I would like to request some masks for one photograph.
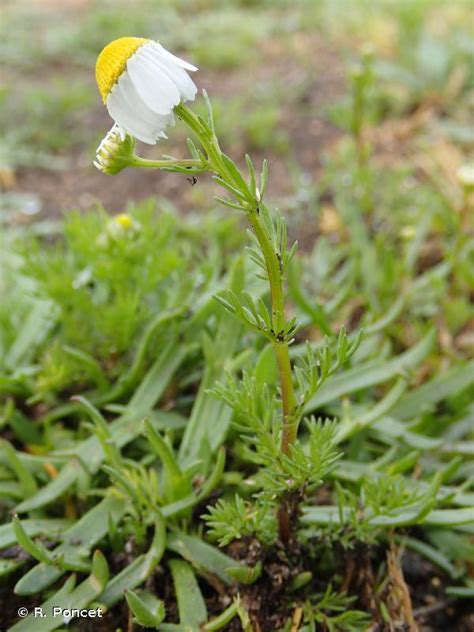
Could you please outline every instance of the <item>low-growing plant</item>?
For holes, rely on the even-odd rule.
[[[416,618],[400,556],[404,548],[426,559],[448,585],[443,596],[458,605],[474,594],[469,574],[473,517],[471,400],[473,365],[459,352],[446,356],[434,351],[433,315],[443,314],[442,296],[450,274],[464,290],[469,246],[453,213],[428,186],[417,193],[420,209],[433,208],[410,240],[391,236],[398,220],[402,229],[413,210],[398,213],[374,235],[380,191],[362,133],[364,118],[355,84],[349,148],[328,165],[325,187],[331,188],[338,219],[349,236],[340,244],[321,236],[311,253],[298,255],[282,215],[266,204],[269,169],[265,161],[258,173],[249,155],[237,163],[221,150],[209,97],[203,92],[206,115],[198,115],[183,101],[193,99],[196,88],[184,71],[194,68],[148,40],[124,38],[101,53],[107,61],[147,60],[166,71],[158,93],[153,83],[144,82],[131,118],[126,106],[127,64],[98,64],[98,81],[104,101],[118,120],[98,149],[96,167],[113,176],[130,166],[179,173],[192,181],[209,174],[224,192],[215,199],[233,219],[221,214],[198,222],[157,211],[151,202],[109,219],[103,211],[68,217],[62,235],[8,247],[6,274],[12,308],[0,310],[4,331],[0,391],[5,394],[1,420],[5,437],[0,448],[0,483],[5,499],[2,511],[14,519],[0,528],[1,574],[15,581],[14,593],[31,604],[41,598],[44,617],[29,616],[11,626],[13,632],[60,629],[69,616],[53,616],[51,607],[100,609],[111,629],[128,624],[166,631],[251,630],[366,630],[371,625],[416,629]],[[174,115],[189,129],[188,158],[145,159],[135,154],[135,136],[154,145]],[[462,253],[433,266],[420,264],[422,246],[440,217],[449,218],[453,232],[443,236],[443,249],[459,242]],[[243,222],[248,228],[248,249],[241,253]],[[125,98],[116,108],[115,94]]]

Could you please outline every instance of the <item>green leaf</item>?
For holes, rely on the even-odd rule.
[[[167,547],[168,549],[180,555],[194,566],[198,572],[214,575],[227,585],[233,583],[233,577],[227,570],[236,566],[236,561],[216,548],[205,542],[199,537],[187,535],[183,533],[172,533],[168,536]],[[240,568],[245,572],[249,569],[243,564]]]
[[[158,432],[153,427],[149,420],[145,420],[143,433],[160,459],[163,465],[163,485],[164,495],[167,501],[171,503],[184,497],[191,493],[192,489],[192,485],[191,481],[188,477],[184,476],[171,449]]]
[[[316,394],[308,403],[305,409],[307,413],[318,409],[330,402],[341,397],[385,382],[396,376],[402,372],[416,367],[427,355],[432,348],[435,338],[435,333],[432,329],[416,346],[397,357],[381,364],[368,363],[364,365],[360,365],[336,375],[322,385]]]
[[[350,415],[350,418],[344,418],[342,422],[338,425],[335,437],[336,442],[341,442],[345,440],[364,429],[369,427],[379,420],[382,416],[387,414],[396,404],[406,389],[406,380],[401,377],[381,401],[376,404],[367,412],[363,414]]]
[[[139,417],[145,417],[149,411],[154,407],[170,382],[175,372],[182,362],[190,350],[190,347],[172,339],[163,349],[159,356],[147,373],[130,400],[128,407],[129,414]]]
[[[60,473],[47,484],[40,488],[38,492],[22,502],[14,508],[17,513],[29,512],[49,504],[61,496],[73,485],[82,469],[81,464],[76,460],[74,460],[62,469]]]
[[[29,362],[38,346],[45,340],[56,321],[54,305],[48,300],[35,300],[26,320],[22,325],[14,342],[9,349],[4,360],[6,366],[15,370]]]
[[[168,505],[163,506],[161,510],[164,517],[175,516],[197,505],[208,496],[218,483],[224,470],[225,464],[225,451],[223,447],[219,450],[214,468],[210,475],[198,493],[193,493],[182,499]]]
[[[67,532],[66,528],[71,526],[71,521],[66,519],[23,519],[21,523],[22,528],[29,537],[34,537],[40,535],[46,535],[49,537],[59,537],[63,538],[63,534]],[[14,532],[12,523],[0,526],[0,549],[5,549],[15,544],[17,540]]]
[[[15,572],[25,564],[25,561],[21,561],[6,559],[0,559],[0,578],[5,577]]]
[[[242,192],[236,187],[230,184],[230,183],[218,176],[214,176],[213,179],[217,183],[235,196],[239,200],[245,203],[246,202],[246,198],[243,192]]]
[[[447,557],[438,550],[426,543],[411,537],[406,536],[395,540],[403,545],[415,551],[436,565],[448,574],[452,578],[458,577],[460,573]]]
[[[55,593],[45,602],[41,606],[42,610],[47,616],[39,618],[34,616],[34,613],[30,613],[26,618],[20,621],[11,627],[8,632],[48,632],[55,629],[63,624],[62,618],[58,617],[54,620],[52,616],[53,607],[65,608],[67,603],[69,603],[70,597],[74,590],[76,579],[76,575],[71,575],[59,590]]]
[[[116,445],[120,448],[136,438],[140,434],[141,428],[140,423],[157,402],[161,396],[175,372],[189,351],[190,347],[171,341],[164,349],[150,369],[131,399],[126,410],[121,417],[109,424],[111,436]],[[14,511],[21,513],[42,507],[54,501],[74,484],[82,472],[82,465],[91,473],[97,472],[103,462],[104,454],[99,439],[93,435],[74,449],[77,459],[63,467],[58,476],[32,496],[17,506]],[[167,413],[160,413],[165,420]]]
[[[264,159],[262,165],[262,169],[260,179],[260,199],[263,200],[266,194],[268,183],[268,178],[269,172],[268,167],[268,163],[266,159]]]
[[[8,420],[8,425],[14,434],[15,438],[19,439],[22,443],[27,444],[41,445],[43,442],[42,434],[37,425],[32,420],[28,418],[20,411],[16,408],[12,413]],[[12,395],[13,393],[9,391],[8,395]]]
[[[63,542],[53,551],[54,556],[59,556],[66,560],[75,559],[83,565],[88,565],[87,559],[91,548],[105,536],[108,530],[110,519],[116,524],[120,521],[126,510],[123,502],[118,498],[110,496],[106,498],[82,516],[79,520],[63,533],[62,538]],[[64,574],[65,570],[60,568],[40,563],[19,579],[15,587],[15,593],[19,595],[27,595],[39,593],[56,581]]]
[[[273,348],[271,344],[267,344],[261,352],[257,360],[254,373],[255,377],[260,385],[276,383],[278,379],[278,368]]]
[[[222,152],[221,156],[223,160],[228,171],[233,179],[236,186],[243,196],[250,199],[252,198],[252,196],[245,181],[236,165],[230,157],[223,153]]]
[[[223,628],[238,614],[238,604],[235,600],[227,609],[218,616],[213,619],[204,625],[202,629],[206,632],[214,632]]]
[[[155,523],[155,529],[154,536],[149,549],[147,553],[136,558],[131,564],[127,566],[110,581],[101,596],[101,602],[109,608],[122,598],[125,591],[133,589],[141,585],[151,574],[155,569],[162,557],[165,549],[166,539],[166,528],[164,520],[158,517]]]
[[[186,625],[172,624],[168,623],[164,623],[159,626],[160,632],[199,632],[199,629],[191,626]]]
[[[99,439],[105,457],[108,462],[117,467],[118,467],[121,461],[121,457],[119,449],[113,440],[109,425],[98,409],[90,402],[86,398],[79,396],[73,396],[72,400],[78,402],[87,412],[92,420],[93,424],[92,428],[95,430],[95,436]]]
[[[464,365],[455,366],[448,371],[414,390],[404,396],[392,412],[393,415],[399,419],[410,419],[431,408],[439,402],[444,400],[458,393],[468,387],[474,385],[474,360]]]
[[[255,170],[251,159],[249,155],[247,154],[246,153],[245,158],[250,180],[250,191],[253,196],[256,194],[256,181]]]
[[[207,124],[208,122],[209,128],[213,134],[215,133],[214,122],[214,118],[212,105],[207,92],[208,91],[204,90],[202,92],[204,102],[205,102],[206,107],[208,115]]]
[[[7,458],[11,467],[19,480],[21,487],[23,491],[24,497],[28,497],[34,494],[37,490],[37,485],[33,476],[29,470],[24,464],[19,457],[16,450],[13,447],[7,440],[2,439],[0,442],[0,446],[5,450]]]
[[[424,522],[426,524],[440,526],[453,526],[474,524],[474,507],[468,507],[460,509],[439,509],[431,511],[426,518]]]
[[[377,320],[364,327],[364,331],[365,335],[371,335],[382,331],[388,327],[401,313],[406,303],[406,297],[402,292],[396,299],[394,303],[392,304],[384,315]]]
[[[420,524],[432,526],[449,526],[468,525],[474,523],[474,508],[429,510],[425,515],[420,515],[420,509],[426,509],[418,506],[411,509],[405,509],[393,515],[381,515],[373,518],[369,521],[373,526],[386,527],[395,527],[406,526],[414,524]],[[302,523],[307,524],[340,524],[340,519],[339,508],[335,506],[303,507],[301,519]],[[345,523],[349,518],[349,510],[342,507],[342,516]]]
[[[254,567],[239,565],[234,565],[226,569],[227,573],[234,579],[243,584],[248,585],[252,584],[260,578],[262,571],[262,564],[260,560]]]
[[[214,196],[214,198],[218,203],[223,205],[234,210],[245,211],[244,207],[242,205],[238,204],[220,196]]]
[[[63,345],[63,350],[66,354],[80,362],[82,368],[97,385],[99,389],[103,391],[110,387],[104,372],[100,365],[94,357],[80,349],[74,348],[68,345]]]
[[[165,610],[164,603],[149,592],[142,592],[138,594],[127,590],[125,595],[128,605],[134,616],[137,623],[142,626],[157,629],[159,625],[163,620],[165,615]]]
[[[402,440],[407,446],[419,450],[432,450],[438,448],[442,445],[443,440],[438,438],[431,437],[418,433],[412,432],[405,427],[405,424],[389,416],[376,421],[371,428],[379,439],[392,445],[394,439]]]
[[[39,561],[49,565],[55,565],[55,559],[47,549],[39,542],[34,542],[28,535],[23,528],[17,515],[14,515],[12,522],[13,529],[18,543],[27,553]]]
[[[231,420],[232,410],[223,402],[216,399],[208,391],[222,374],[224,368],[232,359],[236,351],[241,335],[241,329],[230,314],[219,310],[217,328],[212,349],[213,357],[206,356],[206,364],[201,382],[179,450],[179,462],[183,468],[202,457],[203,444],[209,445],[212,451],[216,451],[224,440]],[[243,259],[238,256],[229,272],[228,285],[232,291],[240,291],[245,281],[245,273]]]
[[[75,589],[75,575],[70,576],[61,589],[44,602],[41,606],[44,617],[35,617],[33,612],[13,626],[9,632],[49,632],[68,623],[69,619],[60,615],[53,617],[53,608],[58,608],[62,610],[81,609],[85,608],[100,596],[105,587],[109,576],[107,563],[101,551],[96,551],[93,558],[91,575]]]
[[[463,586],[448,586],[445,591],[447,595],[465,599],[474,599],[474,585],[469,587]]]
[[[187,625],[199,630],[201,625],[207,621],[207,609],[196,579],[193,569],[187,562],[180,560],[174,559],[169,562],[175,588],[179,614],[180,624]]]

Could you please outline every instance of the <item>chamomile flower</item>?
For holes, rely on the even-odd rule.
[[[107,248],[121,242],[125,239],[133,239],[140,231],[140,224],[127,213],[121,213],[109,219],[105,227],[105,230],[98,235],[96,242],[97,246],[101,248]]]
[[[116,240],[122,238],[126,235],[131,235],[137,232],[138,228],[138,225],[133,218],[129,215],[125,213],[121,213],[110,220],[107,225],[107,233],[111,238]]]
[[[133,160],[135,143],[134,139],[123,131],[117,124],[114,124],[101,142],[96,151],[96,159],[93,164],[99,170],[109,175],[114,175],[119,172],[124,168],[130,165]]]
[[[149,144],[155,144],[161,138],[166,138],[165,129],[174,123],[173,108],[183,101],[194,100],[197,88],[186,71],[197,71],[196,67],[173,55],[157,42],[149,39],[133,37],[123,37],[108,44],[99,55],[96,65],[96,78],[99,91],[111,117],[115,122],[119,131],[123,134],[127,133],[139,140]]]

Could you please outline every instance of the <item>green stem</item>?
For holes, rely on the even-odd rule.
[[[263,205],[257,199],[248,201],[247,214],[249,222],[258,240],[266,265],[270,287],[272,310],[272,324],[276,336],[285,329],[285,302],[283,288],[283,281],[279,254],[275,250],[259,216],[259,206]],[[296,440],[298,425],[298,421],[295,417],[296,399],[294,391],[288,342],[276,339],[273,344],[278,366],[283,412],[283,429],[281,447],[283,453],[288,454],[291,446]],[[222,158],[218,141],[214,133],[210,134],[199,118],[185,104],[181,104],[175,108],[177,114],[197,136],[207,152],[211,169],[215,173],[238,189],[239,184],[230,172]]]
[[[234,180],[228,171],[221,157],[221,151],[215,134],[210,135],[208,130],[197,116],[184,104],[180,103],[175,109],[176,114],[186,123],[199,139],[207,153],[212,171],[217,174],[234,183]]]
[[[255,234],[265,261],[269,281],[271,297],[272,325],[275,336],[273,345],[278,367],[283,413],[283,429],[281,443],[281,452],[287,455],[296,439],[299,419],[296,414],[297,406],[293,383],[289,346],[283,335],[286,323],[281,254],[277,252],[260,217],[260,213],[263,205],[255,192],[242,191],[245,200],[237,200],[246,211],[249,222]],[[214,131],[188,108],[183,103],[175,108],[177,114],[197,136],[207,154],[209,170],[241,192],[241,184],[228,167],[222,156],[218,141]],[[284,499],[278,513],[280,538],[286,543],[291,537],[291,518],[288,502]]]
[[[270,285],[272,308],[272,318],[273,326],[276,336],[285,328],[285,304],[283,288],[283,282],[278,254],[274,250],[266,232],[263,227],[257,212],[249,213],[249,220],[259,242],[265,261]],[[281,447],[283,453],[288,454],[291,445],[295,442],[297,433],[297,421],[294,417],[296,405],[288,343],[284,341],[275,340],[273,344],[278,367],[282,400],[283,416],[283,429]]]
[[[128,162],[128,166],[132,166],[144,168],[164,169],[176,166],[192,170],[194,173],[197,169],[201,171],[205,170],[200,160],[188,159],[178,160],[180,159],[172,160],[157,160],[145,159],[135,155],[132,162]]]

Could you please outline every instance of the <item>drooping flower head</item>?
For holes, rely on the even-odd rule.
[[[164,131],[168,126],[174,124],[173,108],[181,102],[195,99],[197,88],[186,71],[197,71],[196,67],[173,55],[157,42],[149,39],[134,37],[123,37],[108,44],[99,55],[96,64],[96,79],[100,93],[110,115],[122,132],[127,133],[148,144],[154,144],[161,138],[166,138]]]

